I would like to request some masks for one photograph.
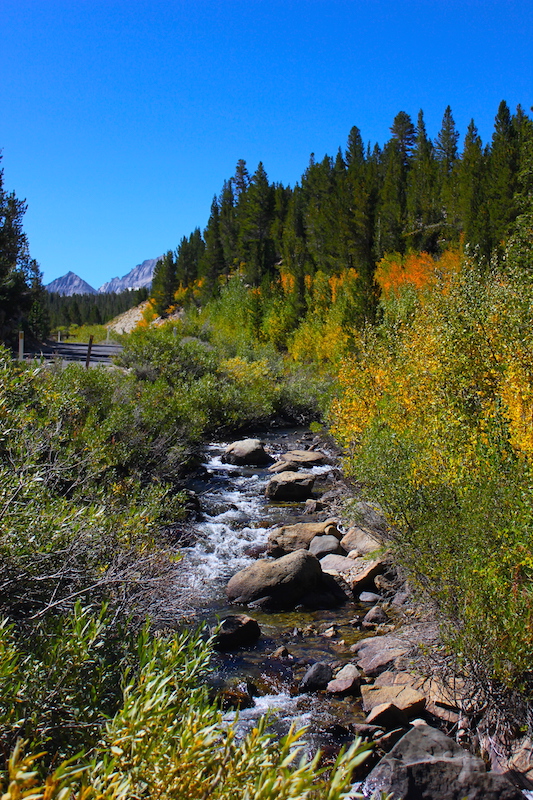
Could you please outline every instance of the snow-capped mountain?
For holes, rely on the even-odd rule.
[[[98,293],[95,289],[77,275],[70,270],[66,275],[56,279],[46,286],[46,290],[66,296],[71,296],[75,294],[94,294]]]
[[[115,292],[119,293],[129,289],[136,290],[143,287],[150,287],[155,266],[161,257],[153,259],[147,259],[135,267],[122,278],[116,277],[105,283],[97,290],[71,271],[65,275],[53,281],[45,287],[48,291],[57,293],[66,296],[71,296],[75,294],[91,294]]]
[[[99,287],[98,292],[103,293],[115,292],[118,293],[130,289],[137,289],[150,286],[155,266],[161,257],[153,259],[147,259],[132,269],[128,274],[121,278],[117,277]]]

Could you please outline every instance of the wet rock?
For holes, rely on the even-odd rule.
[[[294,658],[289,651],[285,646],[281,646],[274,650],[272,654],[272,658],[287,659],[292,659]]]
[[[332,677],[333,673],[331,665],[326,662],[317,662],[310,667],[305,674],[300,683],[299,688],[300,693],[316,691],[324,689]]]
[[[237,441],[227,446],[222,456],[222,462],[238,465],[262,466],[272,463],[273,459],[264,449],[264,443],[258,439],[247,439]]]
[[[309,609],[329,609],[338,607],[351,599],[349,590],[347,591],[341,586],[337,582],[333,577],[325,573],[322,573],[320,589],[306,594],[301,598],[302,605]]]
[[[223,711],[227,711],[235,709],[243,709],[252,708],[254,705],[254,700],[251,694],[245,686],[241,686],[237,687],[228,687],[219,692],[218,698],[220,702]]]
[[[360,527],[351,527],[341,540],[341,544],[348,553],[353,552],[360,556],[374,552],[382,548],[382,544],[374,535]]]
[[[327,691],[336,694],[359,694],[361,673],[354,664],[346,664],[327,685]]]
[[[281,609],[293,608],[308,593],[322,589],[322,571],[318,559],[305,550],[298,550],[274,561],[261,560],[256,562],[235,574],[229,582],[226,591],[230,602],[246,604],[261,600],[261,604],[266,608]]]
[[[282,556],[300,549],[308,549],[313,539],[317,536],[324,535],[327,529],[333,530],[337,530],[331,519],[324,522],[306,523],[298,523],[291,525],[279,527],[270,532],[268,539],[268,552],[276,557]],[[341,534],[337,532],[339,539]]]
[[[389,635],[368,638],[356,643],[351,649],[358,654],[357,666],[369,677],[374,677],[383,672],[395,663],[396,659],[404,655],[408,652],[410,646],[396,636]]]
[[[243,554],[251,558],[259,558],[267,552],[267,548],[266,544],[251,544],[243,550]]]
[[[335,554],[344,555],[346,552],[339,542],[339,539],[334,535],[329,534],[327,535],[320,535],[313,538],[309,546],[309,551],[315,555],[320,559],[329,554]]]
[[[379,602],[383,600],[382,596],[373,592],[364,591],[360,594],[359,598],[359,602],[364,603],[370,603],[374,604]]]
[[[443,733],[426,725],[420,725],[409,730],[380,761],[363,782],[361,790],[365,798],[369,798],[376,792],[390,792],[404,800],[494,800],[523,800],[523,795],[504,776],[486,772],[483,761],[467,752]]]
[[[286,471],[298,472],[299,465],[286,462],[287,461],[277,461],[267,468],[269,472],[277,474]]]
[[[231,615],[225,618],[215,630],[214,645],[215,649],[222,651],[228,651],[232,650],[255,643],[260,636],[261,632],[258,622],[254,619],[244,614],[238,615]]]
[[[381,726],[365,723],[354,723],[350,726],[354,733],[355,734],[368,739],[375,739],[376,734],[383,733],[383,729]]]
[[[363,705],[363,709],[367,712],[372,711],[375,707],[389,703],[393,704],[404,713],[409,718],[413,718],[419,715],[424,709],[426,704],[426,700],[425,696],[411,685],[405,684],[385,686],[378,686],[374,685],[361,687],[361,693]]]
[[[319,500],[311,499],[307,499],[305,503],[305,507],[304,509],[306,514],[313,514],[324,510],[326,504]]]
[[[303,473],[287,471],[283,471],[272,478],[267,485],[265,495],[272,500],[285,501],[297,501],[304,500],[311,497],[315,480],[315,475],[308,473]]]
[[[372,608],[368,612],[363,619],[361,624],[363,628],[370,629],[375,627],[388,621],[388,618],[382,607],[377,605]]]

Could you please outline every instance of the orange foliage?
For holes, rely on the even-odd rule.
[[[280,273],[280,281],[282,290],[285,295],[293,293],[295,286],[296,281],[294,275],[288,272],[282,270]]]
[[[339,293],[342,289],[347,288],[352,285],[357,281],[358,275],[357,271],[352,268],[343,270],[340,274],[333,274],[329,279],[329,283],[331,294],[331,302],[334,304],[337,300]]]
[[[375,274],[375,279],[380,287],[385,298],[398,293],[401,288],[408,285],[417,290],[432,286],[438,283],[448,284],[453,274],[459,271],[461,256],[458,250],[447,250],[438,260],[426,252],[418,253],[409,253],[403,257],[397,253],[388,254],[378,263]]]

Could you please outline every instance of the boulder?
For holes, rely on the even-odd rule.
[[[370,609],[363,619],[361,624],[363,628],[370,629],[375,627],[388,621],[387,615],[381,606],[377,605]]]
[[[380,595],[374,592],[365,591],[360,594],[359,598],[359,602],[366,604],[370,603],[374,604],[382,601],[384,598]]]
[[[388,792],[405,800],[493,800],[523,800],[523,794],[510,783],[504,776],[486,772],[483,761],[467,752],[443,733],[426,725],[418,725],[407,732],[381,760],[367,777],[361,786],[364,798],[371,798],[375,793]]]
[[[308,473],[304,473],[284,471],[274,475],[267,485],[265,495],[272,500],[285,501],[297,501],[304,500],[312,496],[312,492],[315,479],[315,475]]]
[[[361,687],[361,693],[363,705],[363,709],[367,712],[372,711],[375,707],[389,703],[393,704],[410,718],[418,716],[424,709],[426,704],[426,700],[425,696],[411,685],[407,684],[400,684],[387,686],[366,685]]]
[[[406,654],[409,649],[409,645],[403,640],[391,635],[371,637],[357,642],[351,649],[358,654],[357,666],[369,677],[374,677],[394,665],[396,659]]]
[[[220,651],[227,651],[232,650],[255,643],[260,636],[261,631],[258,622],[254,619],[244,614],[239,615],[230,615],[223,620],[218,627],[213,630],[214,636],[214,648]]]
[[[260,560],[238,572],[229,581],[226,591],[230,602],[242,604],[246,604],[261,600],[262,605],[272,608],[292,608],[306,595],[322,590],[322,571],[318,559],[305,550],[298,550],[274,561]]]
[[[317,536],[323,536],[328,529],[328,535],[337,530],[337,540],[340,535],[331,519],[324,522],[306,523],[298,523],[291,525],[279,527],[270,532],[268,539],[268,549],[269,553],[277,557],[293,552],[300,549],[308,549],[312,540]]]
[[[235,442],[227,446],[221,458],[223,462],[238,465],[264,466],[272,463],[273,459],[264,449],[264,443],[258,439],[243,439]]]
[[[332,677],[333,672],[331,665],[326,662],[315,662],[307,671],[301,681],[299,687],[300,694],[302,693],[321,690],[325,688]]]
[[[382,543],[371,533],[359,527],[351,527],[341,540],[341,544],[347,552],[355,552],[360,556],[369,554],[378,550],[382,547]]]
[[[327,535],[320,535],[313,538],[309,546],[309,551],[315,555],[320,559],[330,554],[338,554],[342,555],[346,552],[339,543],[339,539],[334,535],[329,534]]]
[[[339,573],[349,585],[353,592],[358,594],[364,590],[371,590],[375,588],[374,579],[385,569],[385,561],[382,559],[369,560],[365,558],[352,558],[339,555],[327,555],[322,560],[322,567],[324,571]]]
[[[323,465],[327,460],[326,456],[321,451],[301,450],[294,450],[284,453],[279,457],[279,461],[295,464],[309,468],[315,466]]]
[[[366,720],[366,724],[379,726],[389,730],[396,728],[398,726],[406,728],[409,724],[407,715],[392,702],[387,702],[374,707],[367,716]]]
[[[360,687],[360,681],[361,675],[355,664],[346,664],[327,685],[327,691],[331,693],[342,694],[354,694],[359,693]]]

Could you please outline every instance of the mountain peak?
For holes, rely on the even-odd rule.
[[[49,292],[53,292],[65,296],[71,296],[77,294],[97,294],[96,290],[72,271],[69,271],[66,275],[54,280],[45,287]]]
[[[130,289],[136,290],[144,287],[149,288],[151,284],[154,270],[157,263],[163,256],[153,259],[148,259],[139,264],[135,267],[126,275],[121,278],[117,277],[99,287],[98,293],[121,292]]]
[[[154,270],[157,263],[163,256],[153,259],[147,259],[135,267],[122,278],[116,277],[105,283],[96,290],[72,271],[46,285],[46,289],[50,292],[54,292],[66,296],[71,296],[75,294],[92,294],[113,292],[118,293],[128,290],[136,290],[143,287],[150,288]]]

